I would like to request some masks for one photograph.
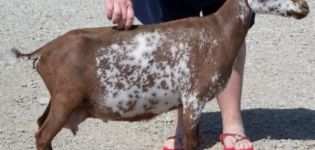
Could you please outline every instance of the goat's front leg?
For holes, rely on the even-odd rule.
[[[183,106],[183,126],[184,134],[185,150],[194,150],[197,148],[198,140],[198,122],[201,115],[202,110],[204,106],[204,103],[194,95],[185,97],[182,98]]]

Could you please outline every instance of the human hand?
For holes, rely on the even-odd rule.
[[[118,29],[128,29],[132,26],[134,18],[134,13],[133,9],[132,2],[131,0],[105,0],[106,6],[107,18],[112,21],[113,24],[117,24]]]

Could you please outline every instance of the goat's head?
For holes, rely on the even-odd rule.
[[[304,18],[309,12],[309,7],[306,1],[304,0],[247,0],[250,8],[256,13],[261,14],[274,14],[288,17],[292,17],[291,16],[295,18],[300,19]]]

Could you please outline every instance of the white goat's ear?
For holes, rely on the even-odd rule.
[[[7,66],[12,65],[18,62],[17,56],[15,52],[13,52],[17,49],[13,48],[12,49],[8,51],[4,51],[6,52],[0,54],[0,64]]]

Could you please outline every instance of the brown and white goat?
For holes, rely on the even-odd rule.
[[[37,70],[48,88],[51,98],[48,106],[43,114],[38,120],[39,130],[36,134],[36,145],[38,150],[52,149],[51,142],[57,133],[64,127],[70,128],[74,134],[79,124],[87,118],[98,118],[104,120],[119,120],[134,121],[151,118],[160,114],[179,107],[183,107],[183,121],[185,148],[189,150],[195,149],[197,144],[197,128],[198,120],[205,103],[209,101],[224,88],[230,76],[233,64],[240,48],[246,36],[253,13],[271,13],[286,16],[292,16],[299,19],[305,17],[309,12],[307,3],[303,0],[228,0],[215,14],[204,17],[194,17],[165,23],[141,26],[135,26],[129,31],[119,31],[111,27],[74,30],[50,42],[43,47],[30,54],[22,54],[16,50],[12,51],[17,58],[25,57],[34,60]]]

